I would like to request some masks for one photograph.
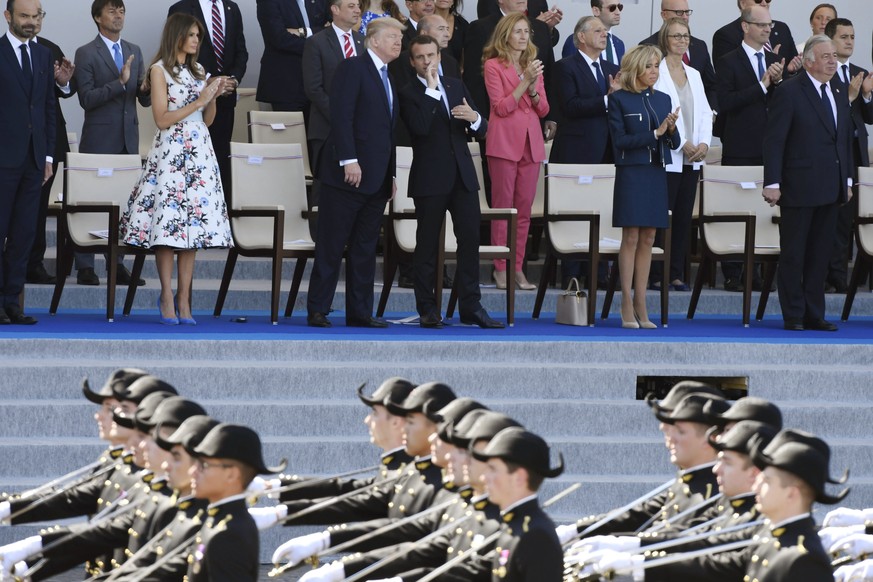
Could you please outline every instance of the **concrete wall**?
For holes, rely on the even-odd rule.
[[[90,16],[90,2],[86,0],[42,0],[44,9],[48,14],[43,27],[43,35],[59,44],[71,59],[76,48],[96,36],[96,28]],[[141,46],[145,58],[150,60],[156,49],[167,10],[174,0],[127,0],[127,20],[123,37]],[[660,25],[660,0],[624,0],[625,7],[621,26],[615,29],[615,33],[624,40],[629,48],[639,40],[648,36]],[[710,43],[714,30],[737,17],[737,8],[734,0],[691,0],[691,6],[695,11],[691,21],[693,33]],[[854,63],[869,69],[871,64],[871,33],[868,21],[863,16],[869,8],[867,0],[836,0],[835,4],[843,16],[855,21],[857,38]],[[247,74],[241,82],[244,87],[256,87],[263,44],[255,13],[256,0],[237,0],[244,14],[244,27],[250,55]],[[775,18],[788,22],[797,43],[805,40],[809,34],[808,15],[819,0],[774,0],[771,9]],[[561,45],[579,17],[590,14],[590,0],[554,0],[564,12],[564,20],[559,27],[561,34]],[[82,113],[75,98],[63,102],[69,131],[81,132]],[[466,0],[463,11],[468,20],[475,20],[477,0]]]

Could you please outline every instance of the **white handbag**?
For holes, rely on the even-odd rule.
[[[557,301],[555,321],[559,324],[579,326],[588,326],[588,301],[587,294],[581,290],[579,282],[577,278],[572,278],[567,289],[557,297]]]

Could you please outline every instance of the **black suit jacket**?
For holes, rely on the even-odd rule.
[[[714,33],[712,45],[712,61],[717,64],[719,59],[739,46],[742,42],[744,36],[740,17],[719,29]],[[770,43],[774,49],[780,45],[778,57],[785,60],[786,66],[797,55],[796,44],[787,25],[783,22],[774,20],[774,26],[771,30]]]
[[[296,0],[257,0],[257,16],[264,42],[264,51],[261,61],[261,71],[258,81],[256,97],[258,101],[269,103],[288,103],[301,108],[306,105],[307,101],[303,86],[302,59],[306,39],[290,33],[287,29],[295,30],[306,26]],[[325,0],[306,0],[305,6],[313,34],[322,30],[330,19],[330,14]]]
[[[375,194],[380,192],[387,176],[395,174],[395,159],[393,134],[398,114],[397,87],[389,72],[393,107],[390,107],[381,76],[368,52],[364,51],[362,55],[347,59],[340,63],[336,70],[330,93],[330,115],[331,129],[325,145],[324,157],[320,165],[319,177],[323,182],[336,188],[366,194]],[[350,187],[344,180],[344,171],[338,162],[357,158],[362,170],[362,179],[359,188]]]
[[[717,100],[717,81],[712,61],[707,44],[704,40],[692,36],[688,50],[690,66],[698,71],[701,75],[706,95],[712,109],[718,111]],[[659,32],[655,33],[640,43],[648,45],[658,46],[658,38]]]
[[[247,68],[248,55],[243,32],[243,23],[239,5],[231,0],[223,0],[224,6],[224,29],[225,43],[223,57],[223,66],[220,70],[217,65],[213,44],[208,32],[202,40],[198,61],[210,75],[220,75],[233,76],[238,82],[242,80]],[[207,17],[211,20],[211,15],[203,15],[199,0],[180,0],[169,8],[168,15],[176,13],[185,13],[190,14],[205,22]]]
[[[412,138],[413,158],[409,179],[409,197],[450,195],[459,176],[467,192],[478,192],[479,186],[471,155],[467,146],[467,134],[471,125],[466,121],[450,117],[444,102],[427,95],[425,85],[416,77],[401,90],[400,96],[402,117]],[[466,100],[468,105],[475,109],[473,98],[459,78],[440,77],[448,100],[449,110]],[[487,130],[487,120],[482,116],[480,125],[474,135],[479,138],[484,138]]]
[[[331,126],[330,117],[330,95],[333,77],[337,67],[344,59],[343,49],[332,25],[309,38],[305,43],[302,62],[303,86],[307,98],[311,102],[309,125],[307,129],[308,140],[326,141]],[[352,30],[352,39],[357,55],[366,54],[363,42],[363,36],[356,30]],[[313,172],[318,171],[313,167]]]
[[[478,0],[477,7],[477,17],[480,19],[497,14],[501,15],[500,8],[496,0]],[[530,19],[535,19],[541,14],[550,10],[548,0],[529,0],[527,13]],[[559,33],[556,27],[550,30],[551,46],[557,45],[559,38]]]
[[[59,100],[71,97],[75,94],[75,86],[71,79],[70,86],[70,90],[67,94],[55,85],[56,107],[56,138],[53,158],[55,163],[64,161],[65,155],[70,150],[66,124],[61,105]],[[54,43],[42,37],[37,37],[37,43],[46,46],[51,52],[51,56],[52,62],[60,63],[65,56],[61,48]]]
[[[814,85],[807,74],[802,72],[794,78],[785,81],[773,97],[768,117],[764,145],[764,185],[779,183],[781,188],[780,206],[789,207],[811,207],[847,201],[848,181],[853,167],[851,110],[846,89],[839,81],[830,84],[837,106],[837,122],[835,127],[832,113],[827,112],[822,102],[818,84]]]
[[[483,65],[482,60],[483,50],[502,16],[499,12],[475,21],[469,27],[465,41],[463,63],[463,80],[479,107],[481,112],[486,118],[490,116],[490,104],[482,72]],[[554,53],[550,40],[550,34],[548,26],[540,21],[533,19],[531,23],[531,30],[534,43],[537,47],[537,59],[542,61],[544,68],[544,87],[550,87],[552,71],[554,63]]]
[[[0,109],[0,130],[4,136],[0,143],[0,168],[17,168],[23,166],[28,155],[32,155],[37,167],[43,168],[47,157],[55,153],[55,123],[56,101],[54,93],[54,77],[50,49],[32,42],[30,51],[33,75],[31,87],[26,89],[24,75],[17,57],[5,34],[0,39],[0,99],[4,105]]]
[[[577,49],[575,53],[561,60],[555,65],[553,97],[551,102],[558,104],[558,130],[553,144],[549,161],[553,163],[580,163],[589,164],[606,163],[612,160],[612,153],[610,144],[606,104],[603,93],[596,79],[592,69]],[[600,58],[600,68],[607,83],[610,75],[615,77],[619,71],[619,67]]]
[[[721,138],[723,145],[723,158],[727,158],[730,165],[761,165],[763,150],[762,146],[767,117],[768,102],[770,95],[779,90],[772,84],[766,94],[759,83],[757,74],[743,49],[738,47],[716,62],[716,68],[718,72],[718,91],[719,113],[715,120],[714,134]],[[777,60],[778,56],[765,51],[765,68]]]
[[[234,582],[256,581],[258,577],[259,563],[259,533],[253,519],[249,514],[244,499],[238,499],[207,509],[207,516],[188,554],[189,566],[187,576],[188,582],[215,582],[219,581]]]
[[[854,166],[870,166],[870,160],[868,146],[868,133],[866,124],[873,124],[873,102],[868,104],[864,102],[863,97],[859,96],[851,105],[853,128],[853,133],[857,141],[854,150],[855,157]],[[850,79],[861,73],[867,74],[866,70],[850,62],[849,67],[849,77]],[[834,82],[840,82],[842,79],[840,70],[834,78]]]

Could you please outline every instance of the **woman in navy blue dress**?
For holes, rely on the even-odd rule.
[[[619,81],[622,89],[610,94],[608,100],[608,120],[616,167],[613,213],[613,226],[622,227],[622,237],[619,255],[619,263],[622,297],[621,308],[622,326],[626,328],[656,328],[649,319],[646,307],[646,291],[651,262],[652,247],[657,228],[666,228],[668,224],[668,206],[666,164],[670,163],[678,110],[671,112],[671,101],[669,95],[652,89],[659,76],[659,66],[662,56],[658,47],[641,45],[628,52],[622,60]]]

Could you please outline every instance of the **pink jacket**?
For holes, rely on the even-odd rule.
[[[538,104],[534,104],[526,92],[517,102],[512,94],[520,82],[517,73],[511,63],[502,63],[495,57],[484,62],[484,79],[490,102],[490,116],[486,139],[486,155],[518,162],[522,158],[527,135],[530,141],[533,161],[541,162],[546,159],[543,134],[540,119],[548,114],[549,108],[542,76],[537,81],[536,90],[539,94]]]

